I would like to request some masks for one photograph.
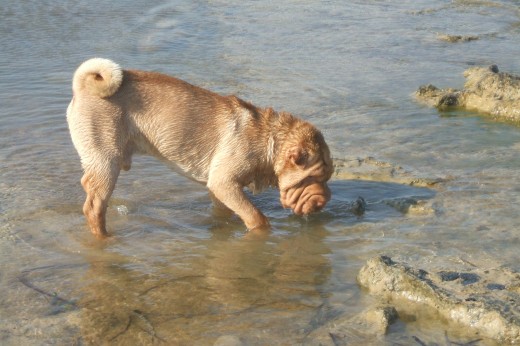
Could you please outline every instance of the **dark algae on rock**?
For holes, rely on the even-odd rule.
[[[439,315],[450,323],[462,326],[459,330],[466,331],[470,335],[490,339],[500,344],[520,344],[520,296],[518,288],[520,284],[520,275],[503,268],[499,268],[494,271],[476,269],[465,272],[448,271],[443,270],[436,273],[427,271],[394,261],[388,256],[378,256],[369,260],[359,273],[357,278],[360,285],[367,289],[370,294],[380,297],[382,301],[390,301],[395,307],[398,313],[409,310],[410,306],[426,306],[436,311]]]

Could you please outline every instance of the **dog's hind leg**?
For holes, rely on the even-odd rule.
[[[81,180],[81,183],[87,195],[83,208],[83,212],[86,218],[91,231],[97,238],[104,238],[108,236],[106,229],[106,212],[109,199],[114,189],[120,170],[120,165],[115,159],[102,165],[96,165],[95,169],[90,169],[86,170]]]

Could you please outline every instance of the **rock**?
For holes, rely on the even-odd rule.
[[[471,284],[478,282],[480,278],[477,274],[469,273],[464,273],[448,271],[442,271],[438,273],[439,276],[442,281],[450,281],[459,280],[459,281],[462,285],[466,285]]]
[[[241,340],[237,336],[229,335],[224,335],[222,336],[221,336],[215,341],[214,346],[242,346],[243,344]]]
[[[396,309],[392,306],[386,304],[382,305],[377,305],[366,310],[354,316],[342,315],[310,333],[305,339],[303,345],[330,345],[335,346],[340,345],[363,344],[381,344],[382,338],[387,332],[390,325],[397,321],[398,317]]]
[[[421,188],[424,187],[432,189],[451,179],[451,177],[443,178],[434,178],[420,177],[411,172],[407,171],[401,167],[390,163],[378,160],[372,157],[365,158],[343,159],[334,159],[334,168],[335,172],[332,178],[334,180],[361,180],[388,183],[407,185]],[[432,201],[420,199],[413,197],[399,198],[385,199],[380,201],[409,216],[426,216],[435,215],[438,211],[438,204]],[[355,215],[359,217],[363,216],[367,209],[367,203],[363,197],[359,196],[356,200],[346,205],[346,208]]]
[[[440,109],[444,109],[447,107],[452,107],[460,105],[459,100],[461,100],[461,92],[454,89],[440,89],[433,85],[429,84],[420,87],[416,92],[416,97],[421,101],[429,106],[436,107]]]
[[[424,178],[415,176],[411,173],[406,171],[401,167],[382,161],[377,160],[371,156],[365,158],[343,159],[334,159],[335,174],[333,176],[334,179],[343,179],[362,180],[388,182],[408,185],[420,187],[432,187],[447,180],[440,178]]]
[[[357,278],[360,285],[366,288],[370,293],[378,296],[385,301],[390,300],[398,311],[408,311],[413,304],[417,309],[425,305],[435,310],[441,317],[454,324],[465,327],[461,329],[470,333],[477,332],[480,336],[489,338],[501,343],[520,343],[520,296],[515,289],[519,285],[520,275],[504,271],[497,275],[485,270],[481,273],[472,272],[441,271],[437,273],[431,273],[396,262],[386,256],[379,256],[369,260],[359,273]],[[498,277],[506,281],[501,283],[493,282]]]
[[[419,200],[415,198],[400,198],[396,199],[386,200],[383,202],[404,214],[412,216],[420,216],[433,215],[437,212],[434,207],[430,201],[423,200]]]
[[[358,216],[362,216],[365,213],[367,205],[365,199],[362,197],[360,196],[352,203],[351,208],[352,213],[353,213]]]
[[[451,107],[461,107],[472,110],[511,120],[520,120],[520,76],[516,76],[511,74],[500,72],[496,65],[492,65],[488,67],[475,67],[467,69],[464,73],[466,80],[463,90],[450,89],[440,89],[432,85],[421,86],[415,93],[416,98],[427,105],[434,106],[440,109],[445,109]]]
[[[456,35],[442,34],[438,34],[437,37],[439,40],[449,42],[449,43],[466,42],[477,40],[480,38],[478,36],[470,35]]]
[[[373,330],[375,334],[379,334],[383,335],[387,333],[389,326],[395,322],[398,318],[398,314],[394,306],[379,306],[372,309],[366,311],[360,316],[360,320],[370,325]]]

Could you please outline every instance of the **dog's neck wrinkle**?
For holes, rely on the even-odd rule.
[[[280,141],[278,133],[283,129],[279,120],[279,114],[270,108],[258,109],[258,116],[255,120],[263,124],[256,126],[257,137],[262,141],[260,147],[264,148],[263,162],[260,163],[260,169],[256,173],[252,183],[254,192],[258,192],[268,187],[278,187],[278,180],[275,168],[278,154],[280,150]]]
[[[262,117],[267,126],[261,127],[267,129],[267,134],[263,137],[267,138],[266,148],[267,148],[266,154],[267,152],[266,160],[268,165],[274,166],[275,160],[276,155],[278,151],[278,146],[279,142],[276,137],[277,130],[278,130],[275,124],[276,119],[278,114],[269,108],[262,112],[263,117]]]
[[[287,112],[276,112],[271,109],[264,110],[264,112],[269,131],[267,144],[271,146],[272,151],[268,152],[270,163],[273,167],[275,176],[278,176],[281,166],[285,160],[283,152],[286,145],[291,142],[291,134],[298,121],[299,120]]]

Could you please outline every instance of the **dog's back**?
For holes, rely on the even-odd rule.
[[[95,58],[85,61],[75,72],[73,80],[73,90],[74,96],[68,109],[67,116],[73,142],[81,157],[83,166],[86,170],[102,161],[117,161],[122,169],[126,170],[130,168],[132,154],[136,152],[152,155],[166,162],[178,173],[203,183],[207,182],[211,160],[221,144],[236,150],[245,149],[243,143],[249,143],[250,139],[239,138],[243,135],[242,127],[247,126],[256,119],[255,107],[235,97],[226,97],[192,85],[179,79],[158,73],[133,70],[123,70],[115,63],[106,59]]]

